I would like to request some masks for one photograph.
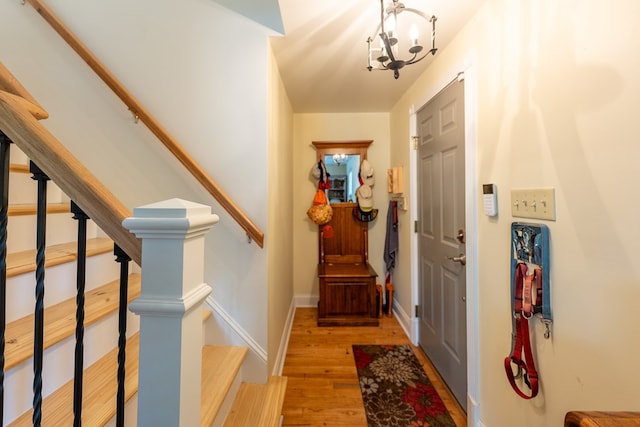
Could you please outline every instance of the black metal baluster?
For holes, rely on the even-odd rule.
[[[33,174],[32,178],[38,182],[37,225],[37,233],[36,244],[37,248],[36,263],[36,289],[35,293],[36,299],[34,318],[34,345],[33,368],[34,372],[33,389],[33,414],[32,419],[34,427],[40,427],[42,416],[42,381],[43,357],[44,313],[44,288],[45,266],[46,228],[47,186],[48,176],[31,161],[30,164],[30,172]]]
[[[8,212],[9,175],[10,169],[10,148],[11,140],[0,130],[0,168],[3,168],[0,172],[0,336],[0,425],[3,425],[4,387],[5,351],[6,309],[6,281],[7,267],[6,263],[7,253],[7,234]]]
[[[114,254],[116,257],[116,262],[120,262],[120,283],[119,306],[119,329],[118,352],[118,366],[117,379],[118,383],[117,400],[116,427],[124,427],[125,391],[125,374],[126,352],[126,334],[127,320],[128,288],[129,262],[131,259],[117,244],[114,247]]]
[[[82,423],[83,370],[83,361],[84,349],[83,345],[84,337],[84,321],[86,270],[86,255],[87,221],[89,218],[79,206],[72,201],[71,204],[71,212],[75,215],[72,217],[78,221],[77,254],[77,285],[76,308],[76,336],[75,353],[74,376],[74,399],[73,403],[74,419],[74,427],[80,427]]]

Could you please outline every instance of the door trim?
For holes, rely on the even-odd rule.
[[[465,109],[465,214],[467,238],[466,249],[467,261],[466,270],[467,292],[467,354],[479,355],[478,290],[478,184],[476,163],[477,159],[477,93],[478,89],[476,71],[473,63],[466,62],[464,66],[460,66],[446,74],[447,78],[438,83],[418,102],[410,107],[409,136],[417,135],[417,111],[455,79],[462,75],[465,83],[464,97]],[[467,425],[477,426],[480,420],[479,405],[479,357],[467,357]],[[412,232],[411,245],[411,309],[419,302],[418,245],[418,235]],[[411,200],[417,201],[417,151],[413,149],[413,138],[410,138],[409,144],[411,169],[410,180],[410,194]],[[412,309],[410,315],[410,340],[418,346],[419,322]],[[418,219],[417,203],[411,203],[411,224]]]

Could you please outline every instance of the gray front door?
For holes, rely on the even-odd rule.
[[[465,147],[464,122],[464,82],[456,80],[428,102],[417,114],[419,142],[418,147],[418,171],[419,295],[419,343],[461,405],[466,409],[467,379],[465,247]]]

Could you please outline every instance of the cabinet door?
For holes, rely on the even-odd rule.
[[[364,281],[362,282],[326,282],[326,301],[327,315],[331,316],[342,315],[361,315],[365,316],[369,315],[370,307],[369,301],[370,297],[370,281]]]

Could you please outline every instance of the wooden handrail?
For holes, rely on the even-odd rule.
[[[248,236],[262,248],[264,244],[264,234],[232,200],[204,170],[142,105],[107,69],[98,59],[62,22],[42,0],[26,0],[52,27],[122,101],[136,117],[146,125],[149,129],[234,219],[246,232]]]
[[[48,118],[48,114],[10,72],[0,61],[0,91],[5,92],[1,95],[5,97],[11,97],[29,111],[33,116],[39,120]]]
[[[17,96],[0,90],[0,129],[43,171],[49,176],[63,192],[71,197],[100,228],[126,252],[134,262],[141,266],[141,241],[121,225],[124,219],[132,216],[131,212],[66,149],[36,118],[30,111],[36,107],[30,109],[25,107],[28,100],[19,101]]]

